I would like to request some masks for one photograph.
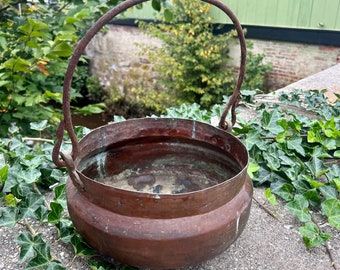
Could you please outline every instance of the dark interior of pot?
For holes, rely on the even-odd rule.
[[[216,146],[206,142],[193,139],[173,137],[169,136],[153,136],[147,137],[136,138],[112,144],[102,151],[94,154],[90,154],[79,162],[78,168],[84,175],[93,180],[116,188],[137,192],[157,194],[178,194],[199,191],[217,185],[231,178],[236,175],[242,170],[242,166],[226,151]]]

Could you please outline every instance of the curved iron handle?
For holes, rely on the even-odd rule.
[[[149,1],[150,0],[127,0],[120,3],[105,14],[93,25],[78,43],[70,60],[64,80],[63,91],[63,111],[64,117],[61,121],[57,131],[57,140],[52,153],[52,157],[53,161],[57,166],[62,167],[69,166],[64,159],[60,159],[60,149],[64,131],[66,130],[70,137],[72,144],[72,150],[71,157],[74,159],[77,155],[79,151],[78,141],[75,134],[72,123],[70,107],[70,91],[73,75],[79,60],[89,42],[100,29],[111,21],[115,16],[133,6]],[[232,95],[225,109],[222,114],[219,124],[220,128],[227,130],[230,126],[226,121],[226,116],[231,108],[232,117],[231,122],[233,126],[236,121],[235,109],[238,104],[240,95],[240,90],[244,77],[246,62],[246,47],[244,35],[242,28],[237,18],[229,8],[219,0],[201,0],[204,2],[212,4],[224,12],[232,21],[236,29],[240,43],[241,53],[241,60],[240,69],[236,86]]]

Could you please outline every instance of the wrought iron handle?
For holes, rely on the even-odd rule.
[[[55,164],[60,167],[64,167],[67,165],[64,159],[60,159],[60,149],[64,131],[66,130],[68,133],[72,143],[72,150],[71,157],[74,159],[77,155],[79,151],[78,141],[75,134],[72,123],[70,107],[70,91],[73,75],[79,60],[89,42],[100,29],[111,21],[117,15],[131,7],[150,0],[126,0],[113,8],[101,17],[88,31],[78,43],[71,58],[65,75],[63,89],[63,113],[64,117],[61,121],[57,131],[57,140],[53,150],[52,157]],[[234,125],[236,121],[235,109],[238,104],[240,95],[240,89],[244,78],[246,63],[246,47],[245,40],[242,28],[237,18],[229,8],[219,0],[201,0],[204,2],[212,4],[224,12],[232,21],[236,29],[240,43],[241,53],[241,60],[238,78],[234,91],[226,107],[223,112],[219,123],[219,127],[226,130],[231,127],[226,122],[227,113],[231,110],[232,115],[231,124]]]

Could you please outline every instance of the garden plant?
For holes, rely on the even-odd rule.
[[[67,67],[67,60],[72,53],[74,45],[96,19],[111,7],[118,3],[118,0],[103,1],[97,0],[88,1],[84,4],[82,0],[59,1],[50,1],[19,1],[7,0],[0,3],[0,56],[1,60],[0,67],[0,135],[4,135],[11,123],[20,121],[21,129],[29,131],[28,122],[48,119],[50,123],[57,123],[60,118],[60,110],[56,110],[61,103],[63,78]],[[86,81],[89,75],[85,56],[82,60],[83,66],[79,67],[72,86],[72,95],[73,99],[81,96],[80,92],[86,85]],[[102,105],[93,105],[82,109],[82,113],[93,113],[102,111]],[[93,77],[89,83],[93,84]]]
[[[232,65],[229,53],[230,46],[236,43],[237,35],[235,30],[224,33],[215,31],[221,28],[213,20],[210,14],[212,6],[201,1],[175,1],[165,5],[162,10],[160,5],[154,7],[160,10],[159,21],[155,23],[139,22],[139,27],[148,35],[161,41],[162,47],[152,46],[145,44],[138,44],[142,49],[141,56],[146,56],[152,64],[152,69],[147,72],[154,74],[154,85],[144,84],[138,81],[133,84],[133,93],[142,104],[159,112],[163,112],[167,107],[187,103],[198,103],[204,108],[209,108],[214,104],[218,103],[223,95],[228,95],[232,93],[235,83],[235,69]],[[252,43],[248,42],[247,65],[247,72],[242,89],[262,89],[265,75],[272,67],[270,63],[264,65],[263,61],[264,55],[251,52]]]

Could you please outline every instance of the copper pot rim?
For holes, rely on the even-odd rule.
[[[208,129],[213,129],[221,134],[225,136],[229,136],[244,149],[245,161],[243,165],[237,162],[241,168],[241,170],[230,178],[224,180],[219,183],[196,191],[186,192],[176,194],[156,193],[158,194],[148,192],[134,191],[112,186],[95,180],[85,175],[77,168],[80,162],[90,155],[97,155],[110,145],[98,148],[85,155],[82,151],[75,159],[75,168],[81,179],[91,185],[96,185],[99,187],[123,194],[141,197],[164,198],[181,198],[205,192],[211,192],[216,191],[223,186],[233,184],[234,182],[242,180],[242,184],[248,176],[247,171],[249,163],[249,154],[244,144],[235,136],[219,128],[205,122],[181,118],[165,117],[146,117],[140,118],[129,119],[125,121],[109,123],[94,129],[80,140],[79,143],[80,148],[85,141],[90,137],[96,136],[101,130],[116,126],[123,126],[127,124],[143,123],[144,122],[155,121],[155,123],[164,122],[178,122],[195,123]],[[220,149],[231,155],[230,153],[223,149]],[[127,139],[126,136],[123,141]]]

